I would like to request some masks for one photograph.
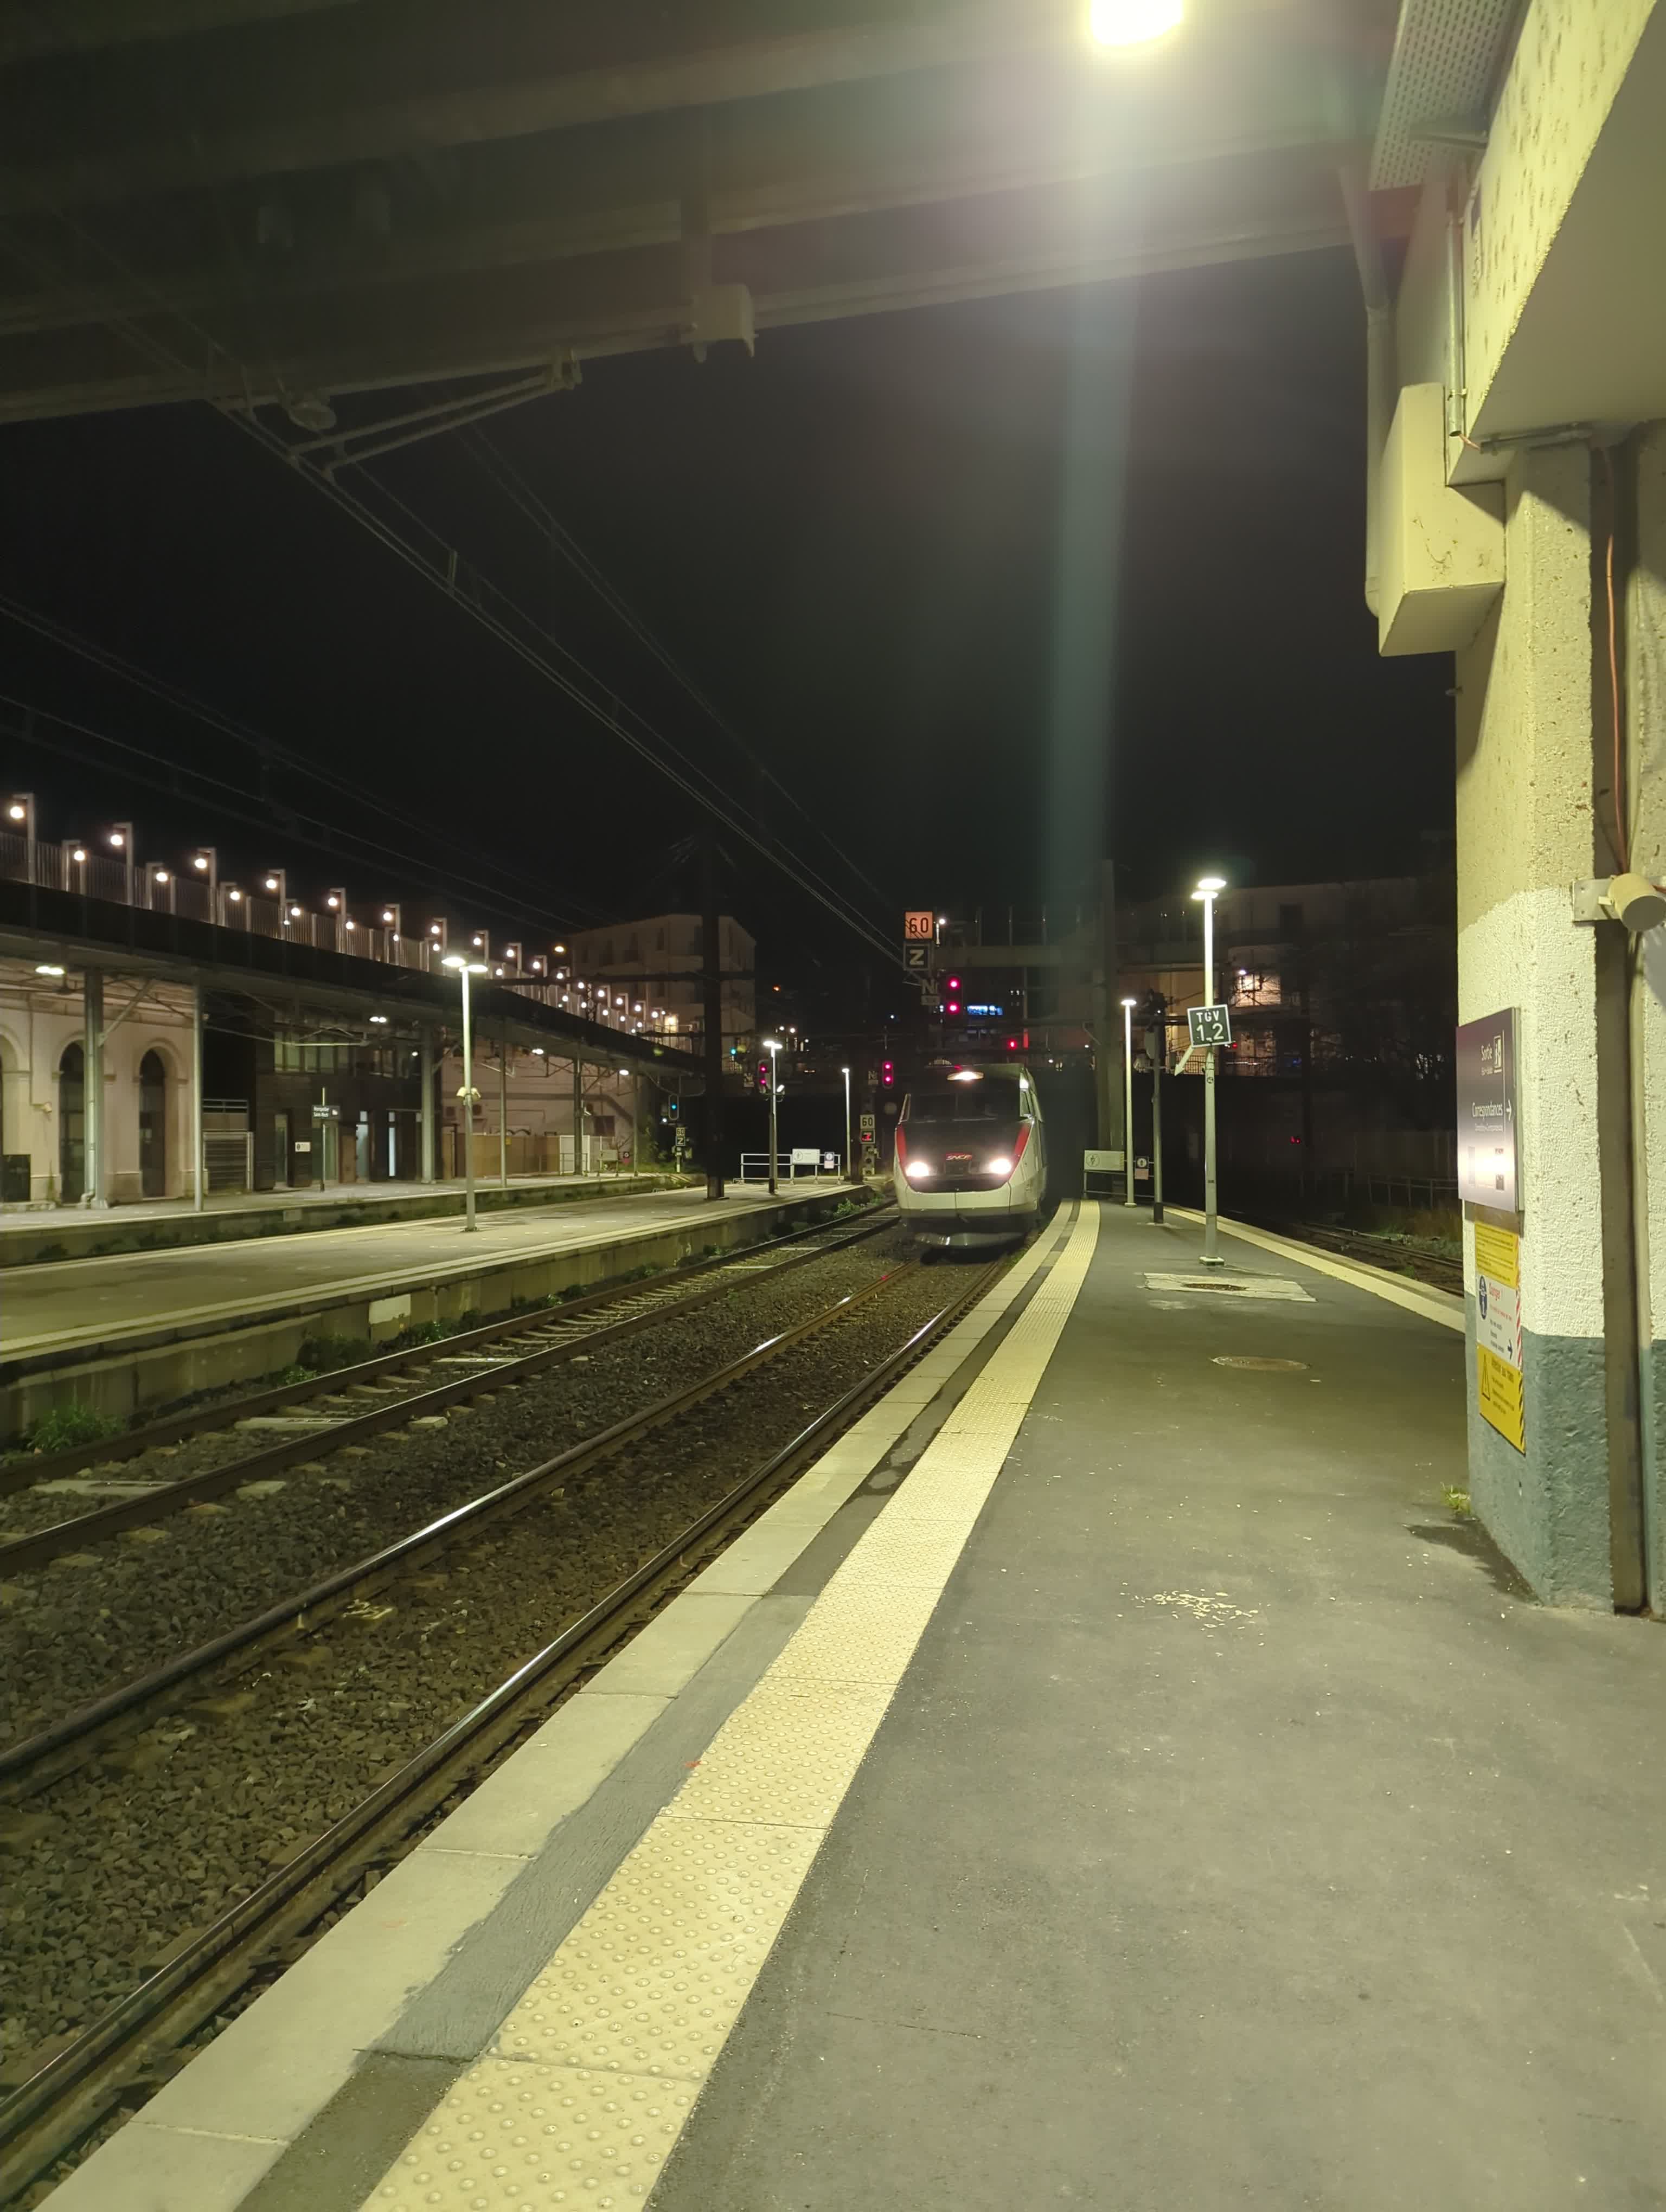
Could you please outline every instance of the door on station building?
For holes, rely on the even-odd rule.
[[[274,1112],[273,1176],[274,1188],[288,1188],[291,1183],[290,1117],[287,1109]]]
[[[84,1057],[82,1044],[75,1041],[65,1047],[58,1063],[58,1179],[60,1203],[77,1204],[83,1194],[85,1173]]]
[[[139,1066],[139,1133],[141,1195],[147,1198],[165,1196],[167,1181],[167,1076],[163,1060],[154,1049],[144,1054]]]

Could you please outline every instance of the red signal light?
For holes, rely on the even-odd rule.
[[[1018,1039],[1009,1037],[1006,1041],[1006,1048],[1010,1051],[1015,1051],[1018,1048]]]
[[[960,979],[957,976],[952,976],[946,979],[948,989],[952,992],[958,992],[961,987]]]

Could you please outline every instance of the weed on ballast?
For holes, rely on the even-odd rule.
[[[101,1413],[77,1401],[51,1408],[40,1418],[24,1435],[25,1448],[36,1452],[55,1452],[106,1440],[122,1433],[125,1425],[120,1418]]]

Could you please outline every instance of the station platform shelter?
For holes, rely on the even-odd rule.
[[[1067,1210],[960,1326],[281,1979],[54,2193],[57,2212],[376,2212],[652,2205],[655,2212],[848,2212],[848,2207],[1331,2207],[1530,2211],[1657,2203],[1666,2164],[1666,1778],[1649,1725],[1666,1687],[1666,1643],[1647,1621],[1539,1602],[1462,1512],[1466,1350],[1461,1300],[1272,1240],[1232,1242],[1225,1270],[1201,1270],[1194,1227],[1091,1203]]]

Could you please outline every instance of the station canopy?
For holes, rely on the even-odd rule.
[[[0,0],[0,421],[192,399],[283,407],[303,430],[329,431],[342,395],[433,384],[494,397],[570,382],[588,359],[643,349],[737,344],[794,324],[1341,245],[1348,237],[1337,171],[1369,148],[1395,33],[1395,0],[1189,0],[1181,29],[1149,47],[1108,51],[1090,40],[1087,0]]]

